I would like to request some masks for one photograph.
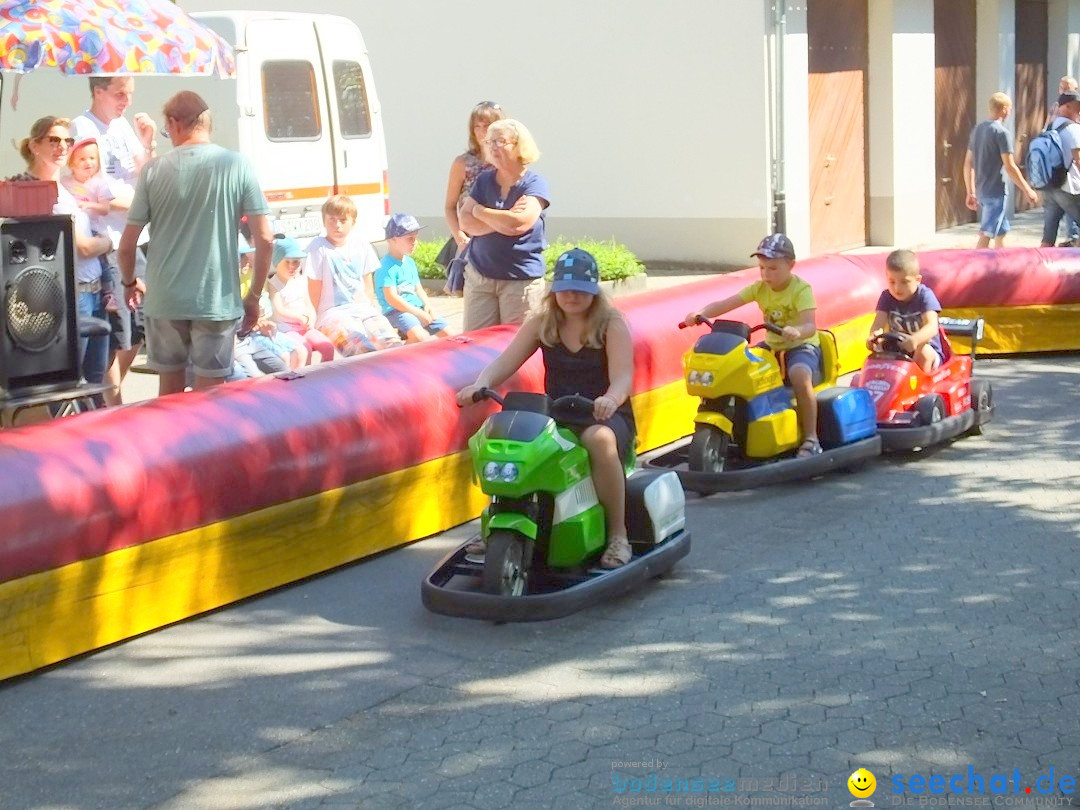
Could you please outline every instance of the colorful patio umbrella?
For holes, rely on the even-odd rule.
[[[197,22],[169,0],[0,0],[0,70],[24,74],[43,66],[56,66],[65,74],[93,75],[173,74],[233,76],[235,69],[232,49],[219,35]]]

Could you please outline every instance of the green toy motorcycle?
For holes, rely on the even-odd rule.
[[[595,490],[588,452],[570,427],[592,424],[593,401],[577,394],[553,400],[542,393],[512,392],[505,399],[490,389],[480,389],[473,399],[493,399],[504,408],[488,418],[468,443],[477,482],[491,500],[481,515],[481,535],[487,547],[482,561],[466,555],[464,545],[444,559],[422,585],[423,604],[435,613],[503,621],[541,620],[562,616],[663,573],[689,551],[690,536],[685,527],[684,496],[676,473],[634,471],[633,458],[625,459],[627,524],[633,555],[630,563],[615,569],[594,568],[606,545],[606,520]]]

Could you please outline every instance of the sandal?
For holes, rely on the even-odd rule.
[[[469,541],[465,547],[465,554],[475,556],[484,556],[486,553],[486,544],[482,538],[478,535]]]
[[[798,458],[807,458],[821,454],[823,450],[817,438],[808,438],[803,441],[798,450],[796,456]]]
[[[616,536],[609,539],[605,550],[599,561],[599,567],[607,569],[612,569],[621,567],[630,561],[632,552],[628,539],[623,536]]]

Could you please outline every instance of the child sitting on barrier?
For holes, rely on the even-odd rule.
[[[358,210],[352,199],[345,195],[335,195],[327,200],[322,209],[325,235],[314,239],[308,247],[305,267],[310,298],[317,312],[316,328],[330,339],[337,349],[346,357],[404,344],[396,331],[374,305],[375,296],[373,276],[380,262],[371,245],[353,234]]]
[[[765,338],[768,348],[777,354],[787,382],[793,390],[796,402],[796,410],[804,439],[797,452],[799,458],[820,454],[822,450],[817,434],[817,404],[814,388],[824,378],[822,356],[815,318],[816,306],[811,285],[792,273],[795,262],[794,247],[786,235],[776,232],[762,239],[752,256],[757,258],[762,280],[749,285],[733,296],[709,304],[700,310],[689,314],[683,322],[688,326],[696,324],[699,317],[710,318],[719,316],[741,305],[754,301],[761,308],[764,318],[782,329],[782,336],[767,332]]]
[[[416,264],[411,255],[415,251],[418,231],[421,227],[415,218],[406,214],[396,214],[390,218],[385,230],[388,250],[375,274],[375,292],[384,315],[408,343],[416,343],[435,337],[448,337],[447,323],[432,313],[429,301],[421,282]]]
[[[238,340],[250,340],[254,359],[259,369],[266,374],[303,367],[308,361],[308,349],[301,336],[279,332],[272,318],[273,312],[269,297],[264,289],[260,302],[260,313],[256,324],[248,335],[237,335]],[[253,250],[241,234],[239,246],[239,267],[241,295],[246,296],[253,277]]]
[[[310,299],[306,280],[302,274],[302,263],[307,255],[296,240],[289,238],[280,238],[275,240],[272,258],[273,273],[267,284],[274,322],[281,333],[301,338],[310,352],[311,362],[327,362],[334,359],[335,349],[329,338],[313,328],[316,318],[315,310]]]
[[[922,370],[928,373],[938,369],[944,357],[938,326],[938,314],[941,310],[940,303],[931,289],[921,282],[922,278],[917,255],[911,251],[900,249],[889,254],[886,261],[887,289],[882,292],[876,305],[876,312],[867,343],[868,348],[874,349],[875,338],[887,332],[898,336],[901,349],[911,355]]]

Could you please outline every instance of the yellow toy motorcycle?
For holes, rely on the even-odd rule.
[[[794,456],[803,439],[790,386],[784,384],[782,369],[774,353],[769,348],[750,345],[751,333],[763,329],[779,334],[781,330],[769,322],[752,328],[739,321],[699,319],[711,328],[684,357],[684,373],[688,394],[702,398],[695,420],[695,430],[689,442],[646,463],[648,467],[676,470],[684,487],[705,494],[726,490],[735,490],[815,476],[836,468],[855,468],[880,452],[881,442],[876,429],[876,414],[872,399],[864,390],[836,386],[838,363],[835,337],[828,331],[819,331],[823,361],[823,381],[815,389],[818,406],[818,437],[824,452],[801,459]]]

